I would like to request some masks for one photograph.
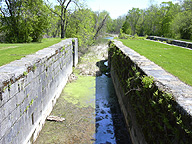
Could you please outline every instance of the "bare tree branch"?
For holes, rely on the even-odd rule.
[[[71,1],[77,6],[80,10],[80,7],[76,1]]]
[[[73,0],[69,0],[65,8],[66,9],[67,9],[69,5],[72,1]]]
[[[57,0],[57,1],[59,4],[61,8],[60,12],[61,12],[60,14],[55,11],[49,7],[47,3],[45,3],[48,9],[53,13],[54,13],[60,17],[61,21],[61,38],[64,38],[67,27],[69,22],[68,23],[69,17],[67,17],[67,12],[68,12],[67,10],[71,2],[76,3],[74,4],[78,6],[78,3],[76,1],[68,0]],[[49,0],[46,1],[49,2]]]
[[[109,15],[110,14],[106,14],[104,18],[101,23],[97,29],[95,36],[94,34],[94,38],[95,40],[99,32],[102,28],[104,25],[106,20]]]
[[[4,17],[6,17],[5,13],[4,12],[0,6],[0,11],[1,11]]]
[[[59,16],[60,18],[61,16],[61,15],[52,9],[46,4],[48,3],[45,3],[46,7],[53,13]],[[49,0],[46,1],[49,2]]]

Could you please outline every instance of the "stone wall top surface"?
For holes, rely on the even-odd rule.
[[[184,112],[186,112],[192,116],[192,86],[187,85],[176,77],[169,73],[159,66],[154,63],[143,56],[142,56],[130,48],[124,45],[123,44],[122,42],[115,40],[114,39],[114,44],[126,55],[139,67],[143,70],[146,75],[155,77],[154,78],[155,84],[163,91],[165,91],[172,94],[177,103],[183,108]]]
[[[28,55],[27,56],[20,59],[21,60],[16,60],[0,67],[0,90],[6,85],[7,85],[6,83],[10,81],[10,80],[14,82],[16,80],[23,76],[24,72],[29,72],[33,66],[37,63],[41,61],[41,62],[45,61],[53,55],[58,53],[57,52],[57,51],[62,48],[69,45],[72,45],[72,40],[70,39],[65,39],[60,42],[49,47],[38,51],[34,54]]]
[[[185,48],[187,48],[191,50],[192,48],[192,43],[190,42],[178,40],[176,40],[168,38],[161,37],[155,36],[148,36],[147,39],[153,40],[158,41],[156,40],[160,41],[164,42],[164,41],[168,44],[179,46]]]
[[[74,60],[78,62],[78,52],[74,53],[73,51],[78,51],[78,39],[75,38],[71,39],[62,40],[61,42],[44,49],[40,50],[35,53],[9,63],[0,67],[0,144],[3,143],[13,143],[17,144],[24,143],[31,143],[35,140],[39,133],[44,123],[46,118],[50,113],[57,99],[60,95],[64,86],[66,85],[69,76],[72,72],[73,63]]]

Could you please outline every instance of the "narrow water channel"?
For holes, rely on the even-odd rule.
[[[97,77],[96,78],[96,140],[96,144],[131,144],[131,142],[128,130],[127,130],[122,112],[121,112],[117,97],[115,91],[112,80],[108,75],[102,74],[101,76]],[[104,63],[107,65],[107,62]]]
[[[72,82],[66,85],[51,113],[51,115],[59,116],[65,118],[64,122],[60,122],[46,121],[46,122],[35,143],[36,144],[97,144],[131,144],[130,136],[126,127],[123,115],[120,109],[118,101],[116,96],[114,87],[109,72],[107,65],[107,61],[105,60],[98,61],[98,55],[95,53],[99,51],[98,49],[101,48],[106,49],[106,47],[97,47],[97,49],[93,48],[96,52],[93,52],[88,55],[83,57],[81,62],[76,69],[79,72],[74,72],[78,78]],[[88,71],[94,73],[97,71],[97,76],[84,74],[82,74]]]

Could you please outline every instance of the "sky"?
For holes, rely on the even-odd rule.
[[[149,7],[150,3],[150,0],[86,0],[87,2],[88,7],[92,9],[94,11],[101,11],[105,10],[109,12],[112,19],[116,19],[117,17],[122,15],[127,14],[127,12],[133,8],[138,8],[143,9]],[[175,2],[177,0],[155,0],[156,3],[159,4],[162,2],[166,2],[171,1]]]

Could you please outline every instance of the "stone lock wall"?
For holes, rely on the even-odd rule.
[[[67,82],[68,78],[72,71],[72,67],[76,65],[78,61],[78,41],[75,37],[74,39],[68,39],[64,40],[59,43],[39,51],[32,55],[28,55],[20,60],[17,60],[6,65],[0,67],[0,144],[5,144],[12,143],[14,144],[31,143],[35,140],[43,125],[46,118],[50,113],[53,107],[63,88]]]
[[[166,143],[181,144],[187,144],[191,143],[192,137],[192,87],[182,82],[177,78],[170,74],[160,67],[154,63],[137,53],[133,50],[125,46],[120,42],[116,40],[109,42],[109,66],[111,71],[111,75],[116,91],[117,96],[127,124],[132,140],[134,144],[147,144],[145,143],[154,144]]]
[[[158,41],[165,42],[169,44],[180,46],[192,49],[192,43],[190,42],[183,41],[171,39],[161,37],[155,36],[148,36],[147,39],[154,40],[154,41]]]

